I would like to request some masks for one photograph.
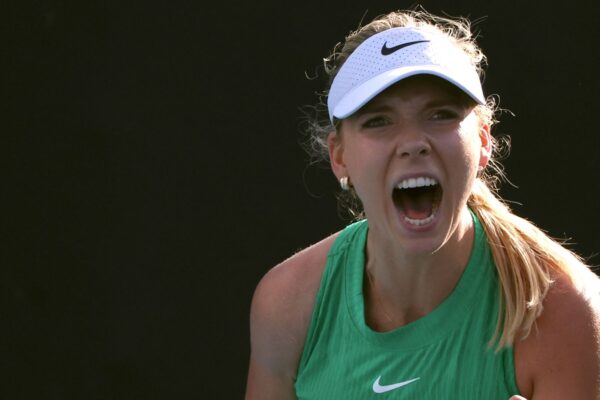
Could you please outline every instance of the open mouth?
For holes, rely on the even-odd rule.
[[[397,209],[401,211],[406,222],[415,226],[421,226],[430,223],[434,218],[440,202],[443,192],[441,187],[436,180],[430,177],[418,177],[404,180],[394,188],[392,196]]]

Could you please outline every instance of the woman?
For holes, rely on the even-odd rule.
[[[418,11],[392,12],[353,32],[325,63],[331,78],[327,99],[328,119],[314,123],[315,142],[323,144],[334,173],[348,197],[363,207],[363,218],[338,233],[292,256],[266,274],[256,289],[251,310],[251,356],[247,390],[247,399],[364,399],[380,397],[410,399],[509,399],[521,395],[528,399],[600,399],[600,316],[598,279],[578,257],[548,237],[530,222],[515,216],[495,194],[493,172],[501,173],[492,155],[499,147],[491,135],[494,105],[483,96],[479,77],[485,58],[473,40],[467,21],[442,18]]]

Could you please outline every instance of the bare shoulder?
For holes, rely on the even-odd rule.
[[[600,281],[596,275],[589,270],[581,271],[579,282],[574,282],[566,276],[557,275],[544,301],[544,309],[535,326],[528,338],[515,344],[515,362],[519,386],[527,398],[540,399],[556,399],[571,398],[600,399]]]
[[[268,271],[258,284],[253,297],[251,313],[251,322],[269,328],[285,329],[288,340],[299,341],[302,346],[305,338],[300,335],[307,329],[313,306],[329,251],[337,235],[337,233],[297,253]],[[294,344],[288,341],[286,345]]]
[[[252,392],[254,387],[259,386],[263,396],[266,388],[286,385],[290,391],[303,348],[315,300],[329,251],[338,234],[336,233],[294,255],[268,271],[258,284],[253,297],[250,316],[251,350],[250,370],[248,380],[248,393]],[[284,394],[274,391],[273,398],[287,398]]]

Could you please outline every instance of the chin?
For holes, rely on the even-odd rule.
[[[433,209],[432,213],[419,221],[412,220],[396,208],[396,218],[399,238],[407,252],[417,255],[421,255],[434,254],[444,247],[452,236],[455,230],[453,226],[456,222],[446,217],[452,214],[442,207],[438,207]]]

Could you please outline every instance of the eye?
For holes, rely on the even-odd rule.
[[[377,115],[379,116],[375,116],[367,118],[361,125],[362,128],[376,128],[384,126],[389,124],[390,122],[389,118],[386,117],[381,115]]]
[[[444,109],[439,109],[434,111],[431,116],[431,119],[440,121],[449,120],[460,118],[460,114],[457,110],[449,108],[442,108]]]

